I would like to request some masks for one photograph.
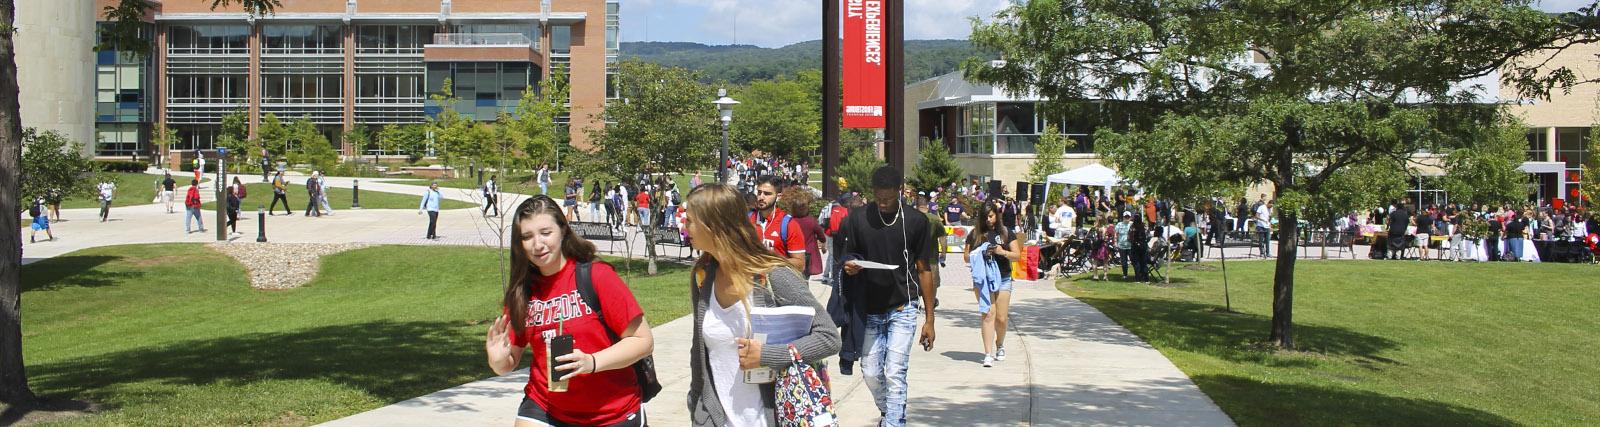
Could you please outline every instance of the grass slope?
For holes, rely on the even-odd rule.
[[[1600,421],[1600,395],[1593,392],[1600,375],[1594,359],[1600,340],[1593,327],[1593,302],[1600,299],[1593,265],[1338,261],[1299,261],[1297,268],[1294,305],[1296,352],[1279,352],[1260,346],[1270,330],[1272,262],[1236,262],[1228,265],[1234,314],[1220,312],[1224,301],[1220,270],[1175,269],[1171,288],[1117,282],[1061,281],[1060,289],[1094,306],[1162,351],[1241,425],[1588,425]]]
[[[63,421],[73,425],[305,425],[338,418],[493,375],[483,360],[482,340],[489,321],[499,314],[501,251],[485,248],[415,246],[384,246],[351,251],[324,258],[320,275],[303,289],[273,292],[251,290],[242,267],[231,259],[194,243],[105,247],[83,250],[23,267],[25,356],[33,390],[44,395],[89,400],[108,408],[100,414]],[[662,274],[655,277],[625,277],[654,325],[688,313],[685,268],[663,263]]]

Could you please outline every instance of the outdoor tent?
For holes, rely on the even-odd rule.
[[[1050,175],[1047,177],[1046,194],[1050,194],[1050,187],[1055,184],[1074,185],[1082,185],[1102,187],[1112,187],[1122,183],[1122,178],[1113,170],[1098,163],[1093,163],[1082,167]]]

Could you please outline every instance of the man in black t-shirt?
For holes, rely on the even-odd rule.
[[[1388,250],[1391,255],[1391,259],[1401,259],[1400,254],[1405,248],[1410,236],[1407,235],[1407,228],[1410,224],[1410,212],[1403,204],[1397,203],[1394,208],[1389,214],[1387,219],[1388,227]]]
[[[931,351],[934,340],[934,271],[931,266],[936,257],[928,217],[903,204],[899,193],[904,181],[898,170],[885,165],[876,170],[872,175],[873,203],[852,210],[838,231],[846,240],[840,248],[844,258],[842,296],[849,319],[842,324],[841,371],[848,375],[852,361],[860,359],[866,382],[883,416],[883,425],[896,426],[905,425],[908,363],[914,336],[920,324],[922,330],[919,341],[925,351]],[[859,260],[895,266],[891,269],[865,269]]]

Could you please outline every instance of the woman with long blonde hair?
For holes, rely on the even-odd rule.
[[[712,183],[696,187],[685,199],[685,224],[692,246],[703,253],[693,268],[691,292],[694,309],[694,330],[691,348],[691,386],[689,397],[693,425],[736,426],[775,426],[775,391],[770,383],[747,382],[743,371],[769,369],[780,372],[792,362],[787,346],[794,346],[807,363],[816,363],[838,352],[841,341],[835,326],[823,308],[813,297],[808,284],[790,264],[765,246],[747,216],[747,205],[741,195],[730,186]],[[806,334],[784,345],[757,341],[750,327],[749,315],[753,307],[774,307],[802,306],[814,309],[811,327]]]

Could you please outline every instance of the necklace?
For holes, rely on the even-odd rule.
[[[878,212],[880,218],[880,222],[884,222],[884,227],[890,227],[897,223],[900,218],[900,212],[898,207],[892,221],[885,221],[881,218],[883,213],[880,209]]]

